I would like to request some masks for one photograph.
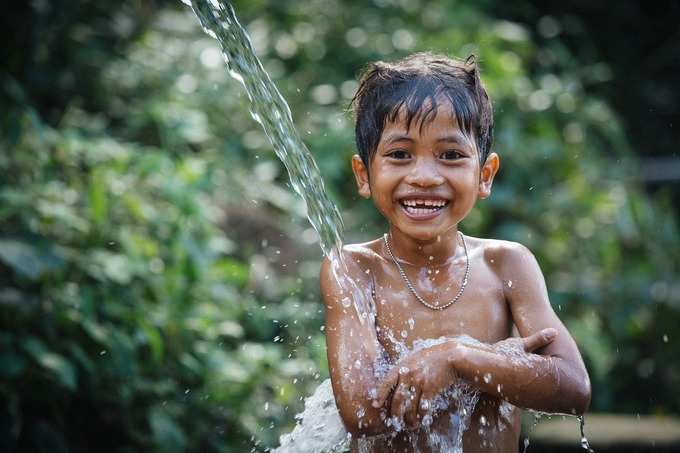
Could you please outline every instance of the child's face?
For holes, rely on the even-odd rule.
[[[455,120],[451,106],[447,103],[440,103],[435,119],[424,124],[413,123],[408,131],[403,117],[386,124],[368,172],[358,156],[354,156],[352,164],[361,196],[372,198],[377,208],[386,218],[392,227],[419,241],[430,241],[442,235],[460,222],[473,207],[478,198],[484,198],[489,195],[493,178],[498,168],[498,155],[491,153],[481,169],[475,141],[460,130]]]

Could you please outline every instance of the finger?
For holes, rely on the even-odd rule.
[[[427,392],[422,392],[420,396],[418,407],[418,412],[420,424],[424,426],[429,426],[432,422],[433,404],[433,400],[435,395]]]
[[[405,410],[405,397],[407,392],[404,384],[399,383],[395,389],[393,393],[392,398],[389,409],[391,417],[395,417],[399,420],[403,420],[403,414]]]
[[[553,328],[545,328],[531,335],[522,339],[523,344],[525,352],[532,352],[545,346],[549,344],[556,338],[557,334],[557,330]]]
[[[410,391],[408,404],[404,415],[404,419],[407,429],[412,430],[418,429],[420,425],[419,408],[419,404],[422,391],[418,386],[413,386],[409,389]]]
[[[378,408],[383,407],[390,394],[398,384],[399,373],[398,372],[397,367],[393,367],[388,373],[380,384],[377,391],[376,396],[372,404],[374,408]]]

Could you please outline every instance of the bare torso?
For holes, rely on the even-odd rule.
[[[494,343],[512,336],[513,319],[503,293],[503,285],[509,283],[501,281],[494,268],[494,259],[497,241],[466,237],[470,267],[468,282],[464,292],[458,301],[444,310],[434,310],[423,305],[412,295],[391,259],[385,257],[383,240],[378,240],[362,245],[365,249],[362,254],[369,259],[376,313],[376,328],[379,341],[392,361],[399,357],[400,343],[411,349],[415,340],[433,339],[466,335],[485,343]],[[483,393],[474,410],[469,427],[463,436],[464,452],[511,452],[517,449],[519,434],[519,409],[505,404],[504,410],[500,411],[501,399]],[[465,272],[465,257],[462,253],[443,265],[419,267],[401,264],[420,295],[427,301],[444,303],[454,298],[458,292]],[[413,452],[416,445],[422,453],[430,452],[425,431],[421,429],[413,432],[400,433],[395,437],[376,438],[372,452]],[[452,409],[435,415],[431,430],[443,434],[448,431]]]

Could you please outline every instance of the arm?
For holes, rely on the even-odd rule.
[[[342,419],[348,431],[354,435],[375,435],[385,431],[386,427],[380,418],[380,411],[372,407],[369,395],[379,385],[372,366],[380,355],[381,349],[374,326],[369,317],[362,320],[354,306],[354,299],[346,284],[341,285],[335,277],[331,262],[326,257],[322,263],[320,275],[321,291],[326,309],[326,333],[328,361],[335,400]],[[368,276],[359,269],[364,267],[361,262],[357,263],[345,253],[345,261],[350,268],[346,277],[351,278],[361,288],[371,288],[371,282]]]
[[[467,353],[498,354],[507,359],[509,352],[515,360],[529,360],[538,356],[530,353],[546,346],[555,339],[557,332],[554,328],[547,328],[523,338],[509,338],[493,345],[481,343],[469,344],[453,338],[445,342],[411,353],[401,360],[389,371],[379,386],[376,398],[373,402],[373,407],[380,408],[386,404],[385,409],[390,411],[391,416],[404,421],[408,429],[415,429],[426,420],[425,416],[432,413],[431,404],[436,396],[460,380],[457,368]],[[469,382],[486,382],[483,375],[480,379],[478,373]]]
[[[510,338],[495,344],[466,344],[454,339],[406,356],[390,371],[380,385],[374,405],[390,411],[393,416],[403,418],[410,428],[417,427],[429,411],[429,403],[437,395],[461,378],[489,394],[503,398],[518,406],[542,411],[581,414],[586,411],[590,400],[590,385],[588,375],[575,343],[550,306],[543,276],[533,255],[523,246],[513,245],[505,248],[494,261],[499,263],[498,272],[504,283],[504,291],[515,322],[523,338]]]
[[[539,351],[540,355],[530,354],[530,360],[514,360],[507,355],[491,350],[483,350],[458,346],[452,356],[452,364],[458,376],[476,385],[484,392],[501,397],[518,406],[542,411],[575,414],[583,414],[589,406],[591,394],[589,377],[577,347],[572,337],[551,308],[543,275],[536,260],[528,249],[518,244],[502,247],[497,271],[502,279],[505,296],[510,308],[514,322],[521,336],[525,337],[547,328],[556,329],[557,337]],[[490,374],[491,379],[483,379]]]

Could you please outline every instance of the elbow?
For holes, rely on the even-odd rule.
[[[353,438],[360,437],[362,434],[362,421],[357,417],[344,413],[340,410],[340,415],[344,426],[346,430],[350,433]]]
[[[592,395],[590,381],[586,374],[581,384],[576,387],[569,409],[569,413],[578,416],[584,415],[589,410]]]
[[[581,415],[585,414],[588,410],[590,406],[592,395],[591,388],[590,379],[586,376],[582,391],[581,398],[582,404],[581,408],[582,410],[580,414]]]
[[[558,367],[556,375],[557,379],[556,384],[557,393],[555,396],[559,412],[579,416],[583,415],[588,411],[591,400],[591,385],[589,376],[585,367],[578,367],[560,366]]]
[[[354,413],[346,413],[349,412],[340,410],[340,415],[346,430],[351,434],[352,438],[359,438],[373,436],[380,434],[384,431],[384,425],[379,421],[379,417],[360,416]],[[360,414],[363,412],[360,408],[357,412]]]

